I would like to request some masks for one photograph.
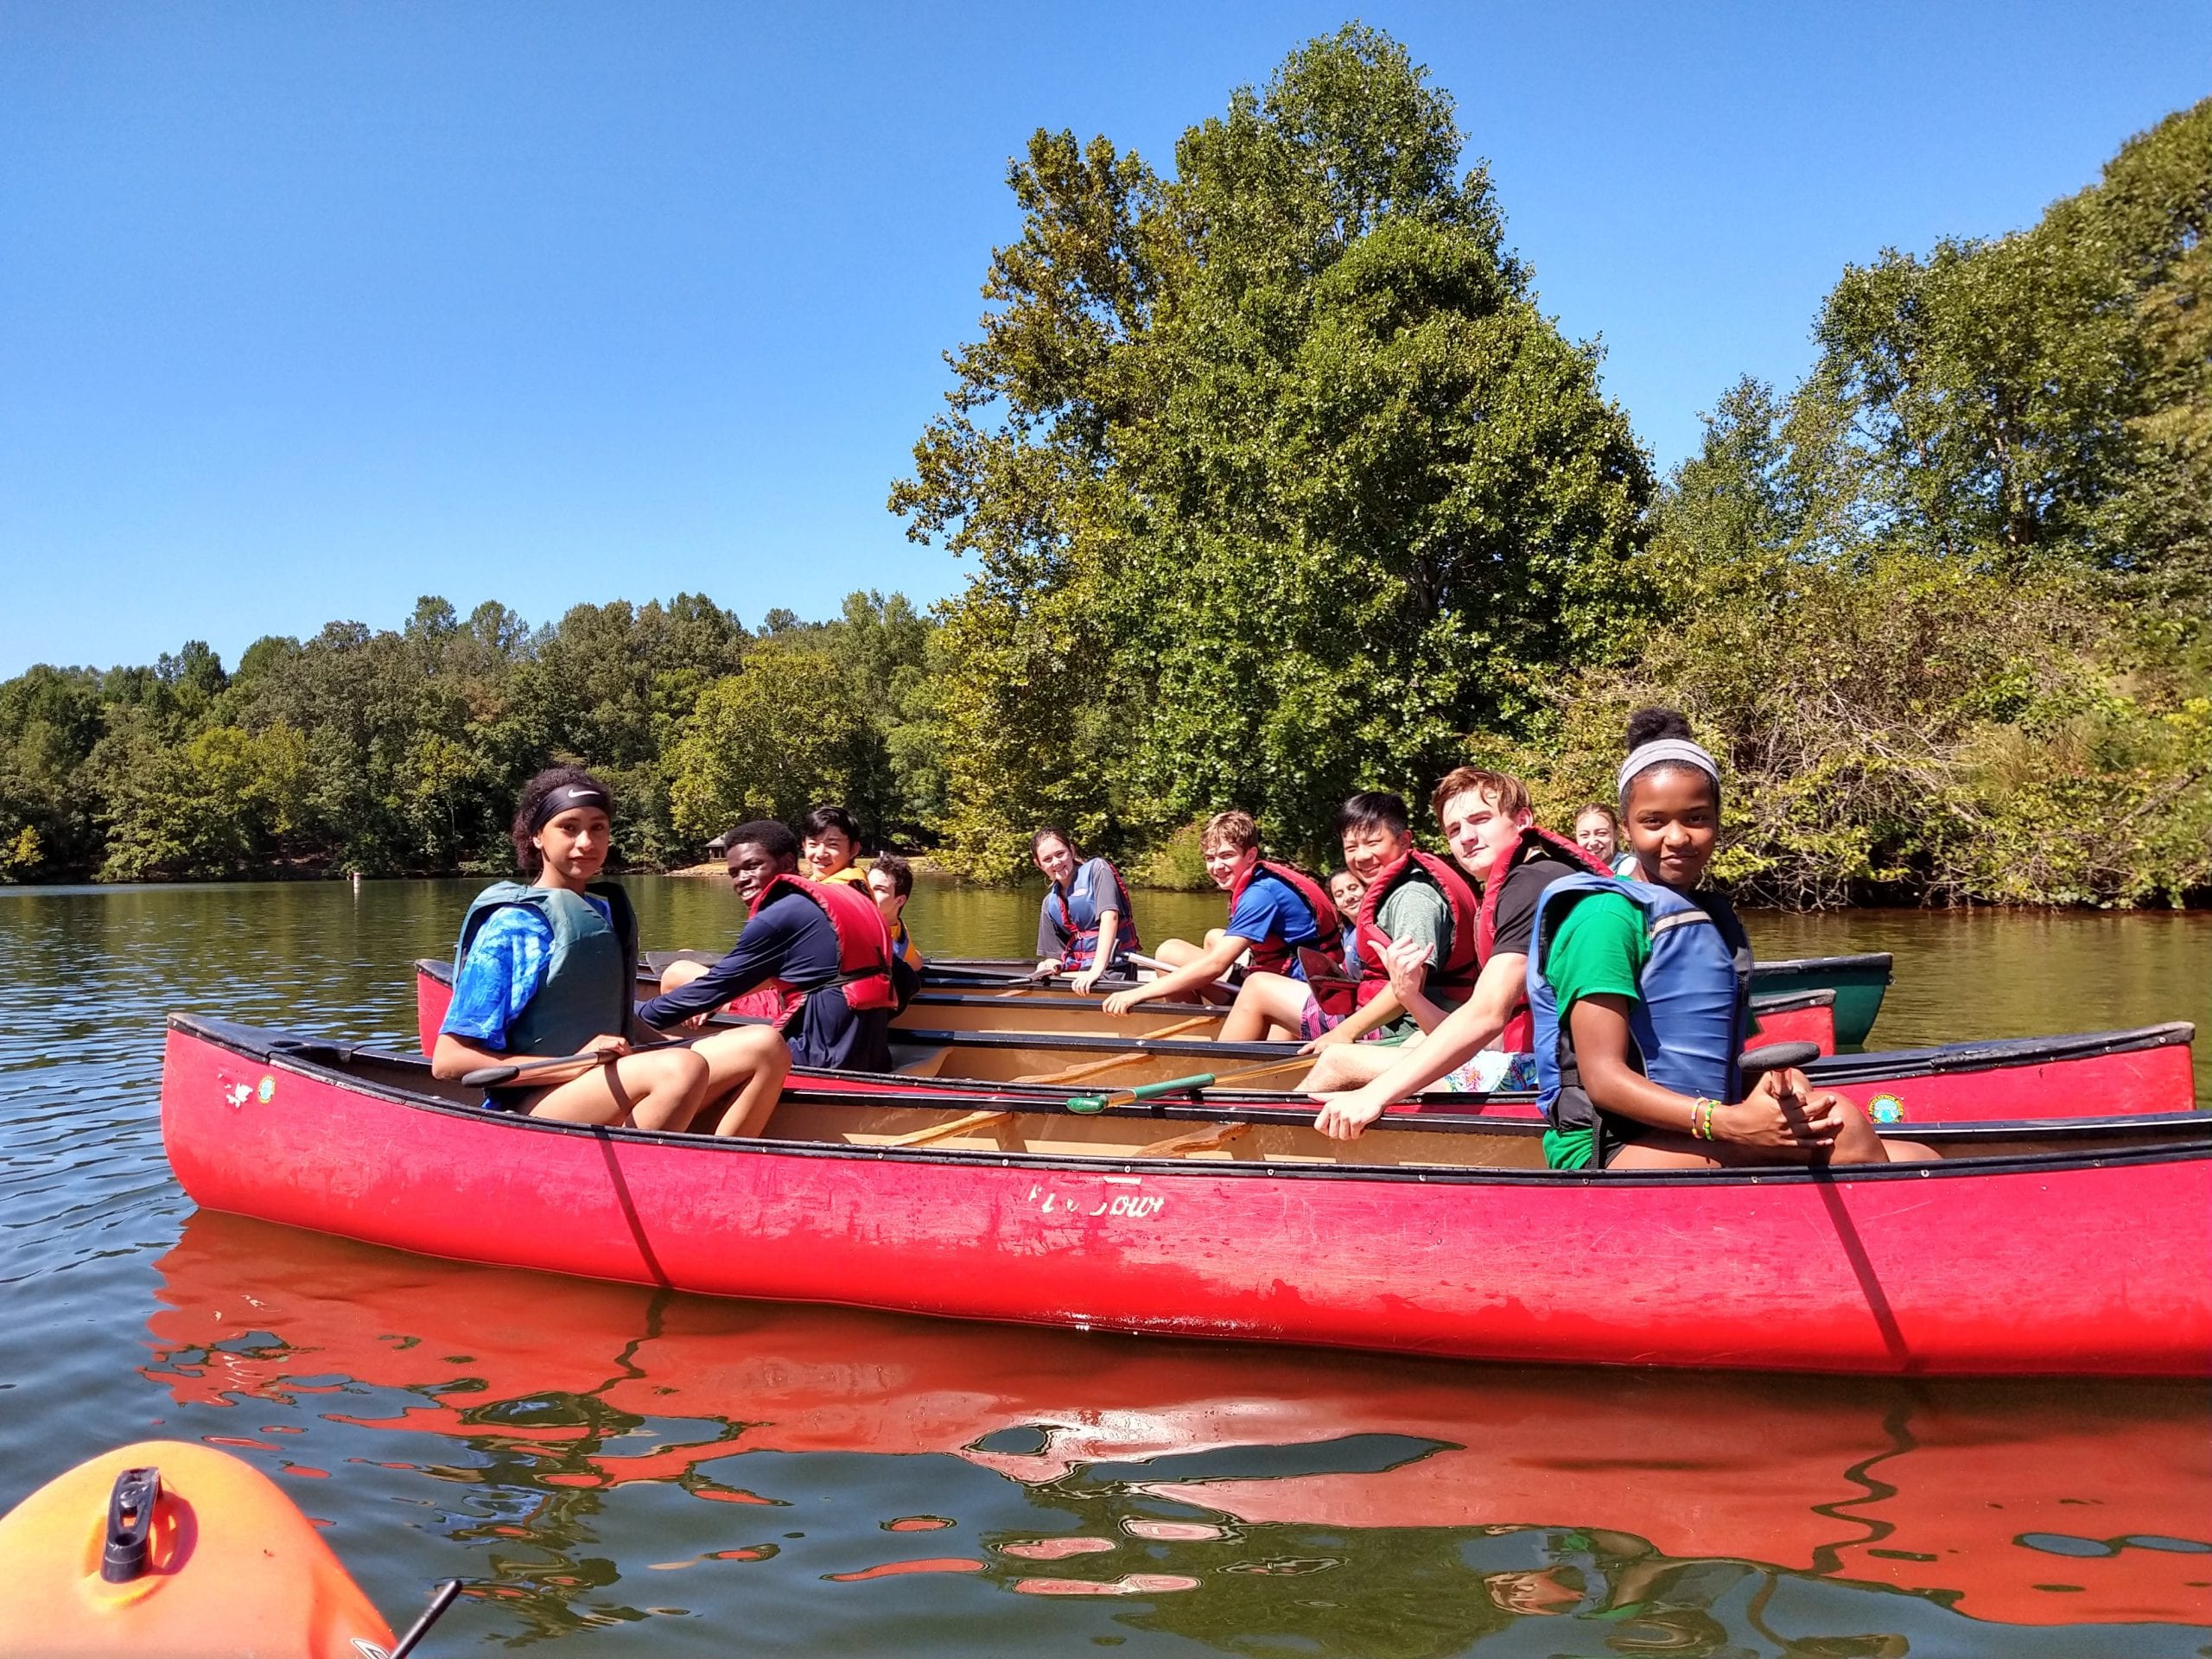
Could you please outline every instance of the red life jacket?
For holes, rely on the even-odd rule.
[[[842,989],[849,1007],[855,1013],[896,1008],[897,1000],[890,973],[893,955],[888,930],[873,900],[850,882],[816,880],[781,873],[765,886],[748,908],[748,920],[782,888],[798,893],[823,909],[835,930],[838,948],[838,977],[831,983]],[[803,1007],[807,992],[779,977],[731,1002],[731,1012],[767,1014],[783,1026]]]
[[[1381,905],[1394,889],[1407,880],[1426,880],[1441,892],[1451,909],[1452,938],[1446,961],[1430,965],[1426,982],[1427,990],[1438,1000],[1455,1003],[1470,995],[1478,970],[1478,938],[1480,909],[1475,891],[1453,863],[1415,848],[1380,870],[1366,888],[1355,931],[1361,972],[1356,1002],[1363,1007],[1389,984],[1383,957],[1390,942],[1376,924]]]
[[[1610,866],[1570,840],[1532,823],[1523,828],[1519,843],[1496,861],[1484,886],[1477,935],[1478,974],[1493,955],[1498,906],[1507,875],[1515,868],[1538,856],[1558,856],[1576,868],[1612,879]],[[1534,1024],[1523,990],[1497,1043],[1501,1051],[1516,1053],[1530,1052],[1534,1038]]]
[[[1090,967],[1101,930],[1095,925],[1086,929],[1077,929],[1065,893],[1056,886],[1048,892],[1047,901],[1056,906],[1060,930],[1067,939],[1062,953],[1063,966],[1071,971],[1082,971]],[[1116,958],[1141,948],[1128,893],[1116,865],[1103,860],[1114,882],[1115,905],[1102,908],[1093,894],[1093,913],[1103,913],[1103,908],[1115,908],[1120,918],[1115,945]]]
[[[1324,885],[1315,877],[1296,868],[1262,858],[1255,861],[1230,887],[1229,900],[1231,915],[1250,882],[1262,874],[1270,875],[1291,888],[1309,908],[1314,926],[1314,936],[1301,946],[1294,947],[1281,936],[1250,943],[1250,967],[1255,971],[1287,974],[1299,950],[1314,950],[1331,958],[1336,973],[1343,971],[1341,928],[1334,925],[1336,913]]]

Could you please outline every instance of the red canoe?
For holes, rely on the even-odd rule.
[[[1807,1067],[1815,1083],[1843,1090],[1881,1122],[1911,1125],[2158,1114],[2189,1110],[2193,1103],[2192,1025],[2177,1022],[2130,1030],[1974,1043],[1822,1058]],[[1128,1061],[1106,1072],[1092,1071],[1085,1087],[1117,1087],[1263,1064],[1290,1052],[1287,1044],[1230,1044],[1203,1039],[935,1030],[916,1025],[918,1001],[893,1033],[894,1074],[794,1070],[794,1086],[841,1092],[931,1096],[1010,1093],[1018,1099],[1046,1102],[1065,1099],[1069,1086],[1024,1086],[1007,1080],[1078,1068],[1119,1054]],[[1532,1093],[1430,1094],[1403,1109],[1530,1118],[1538,1115]],[[416,963],[418,1033],[427,1054],[450,1001],[450,965],[425,959]],[[1283,1091],[1273,1090],[1250,1097],[1281,1100]]]
[[[483,1111],[414,1058],[376,1055],[215,1020],[171,1018],[162,1093],[164,1146],[183,1189],[200,1205],[443,1257],[736,1296],[840,1303],[972,1319],[1548,1362],[1914,1374],[2204,1375],[2212,1364],[2212,1127],[2200,1117],[1917,1130],[1946,1150],[1943,1162],[1844,1171],[1689,1172],[1637,1177],[1543,1169],[1536,1123],[1427,1115],[1387,1122],[1350,1146],[1323,1141],[1292,1107],[1231,1114],[1215,1103],[1083,1117],[1041,1105],[926,1147],[883,1142],[1004,1097],[882,1100],[792,1094],[757,1141],[590,1128]]]

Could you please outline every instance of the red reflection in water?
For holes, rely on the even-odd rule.
[[[1224,1529],[1209,1523],[1153,1520],[1132,1520],[1124,1523],[1126,1530],[1135,1536],[1156,1541],[1211,1541],[1223,1539],[1227,1535]]]
[[[1024,1560],[1053,1560],[1090,1554],[1112,1551],[1119,1547],[1113,1541],[1103,1538],[1087,1536],[1064,1537],[1005,1544],[999,1547],[1001,1554]]]
[[[985,1571],[986,1562],[970,1558],[932,1558],[883,1564],[858,1571],[823,1575],[826,1580],[834,1582],[853,1582],[918,1573],[969,1573]]]
[[[1196,1589],[1200,1582],[1197,1579],[1171,1574],[1130,1574],[1109,1581],[1031,1578],[1017,1581],[1014,1587],[1020,1593],[1051,1596],[1116,1596],[1170,1592]]]
[[[423,1390],[388,1420],[332,1414],[336,1421],[445,1434],[540,1459],[549,1485],[679,1482],[702,1499],[755,1505],[772,1501],[709,1478],[714,1461],[748,1451],[955,1454],[1017,1482],[1054,1482],[1074,1466],[1387,1435],[1452,1446],[1376,1471],[1178,1481],[1179,1469],[1122,1471],[1123,1480],[1234,1520],[1341,1528],[1601,1527],[1645,1539],[1667,1557],[1738,1559],[1949,1596],[1966,1615],[2005,1623],[2212,1622],[2206,1555],[2135,1546],[2063,1555],[2020,1539],[2204,1538],[2212,1464],[2205,1389],[2063,1382],[1978,1385],[1510,1369],[991,1329],[874,1315],[655,1295],[643,1289],[454,1266],[202,1212],[162,1263],[166,1306],[151,1319],[156,1377],[185,1404],[296,1400],[295,1375]],[[559,1395],[626,1417],[706,1424],[675,1444],[572,1423],[486,1421],[483,1407]],[[217,1348],[246,1330],[274,1334],[270,1348]],[[986,1452],[976,1443],[1017,1429],[1033,1444]],[[1128,1593],[1110,1586],[1033,1590],[1036,1593]]]

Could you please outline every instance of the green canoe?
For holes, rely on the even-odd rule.
[[[1831,988],[1836,992],[1834,1006],[1835,1039],[1839,1049],[1864,1047],[1892,977],[1893,957],[1888,952],[1758,962],[1753,969],[1752,990],[1762,997]]]

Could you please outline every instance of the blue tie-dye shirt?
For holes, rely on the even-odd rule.
[[[506,905],[494,912],[480,929],[463,961],[441,1030],[496,1052],[505,1052],[508,1030],[543,984],[554,946],[553,928],[539,912],[525,906]],[[611,908],[604,899],[586,894],[586,901],[611,920]]]

